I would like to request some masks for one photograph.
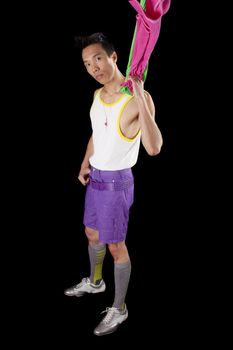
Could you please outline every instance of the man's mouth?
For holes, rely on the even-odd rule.
[[[103,76],[103,74],[99,74],[95,76],[96,81],[97,80],[101,80],[101,79]]]

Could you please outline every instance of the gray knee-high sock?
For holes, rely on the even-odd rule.
[[[105,244],[93,245],[89,244],[88,248],[90,263],[90,271],[91,269],[90,275],[90,279],[91,283],[98,285],[102,279],[102,268],[104,259],[106,252],[106,246]]]
[[[131,264],[130,259],[128,262],[124,263],[115,263],[114,266],[114,270],[115,290],[115,296],[113,306],[114,307],[122,309],[124,308],[125,299],[128,287],[131,271]]]

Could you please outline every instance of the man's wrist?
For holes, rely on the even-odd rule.
[[[80,170],[84,169],[89,168],[90,165],[89,162],[87,163],[82,163],[81,166]]]

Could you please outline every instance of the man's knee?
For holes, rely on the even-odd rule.
[[[116,243],[109,243],[108,246],[109,250],[111,254],[115,260],[119,259],[122,255],[124,255],[127,249],[126,250],[125,242],[120,242]]]
[[[99,235],[98,231],[93,229],[89,227],[85,227],[85,233],[89,241],[90,242],[94,244],[97,244],[99,241]]]

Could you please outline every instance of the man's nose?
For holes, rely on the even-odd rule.
[[[94,74],[96,72],[100,69],[99,68],[98,65],[94,64],[92,69]]]

